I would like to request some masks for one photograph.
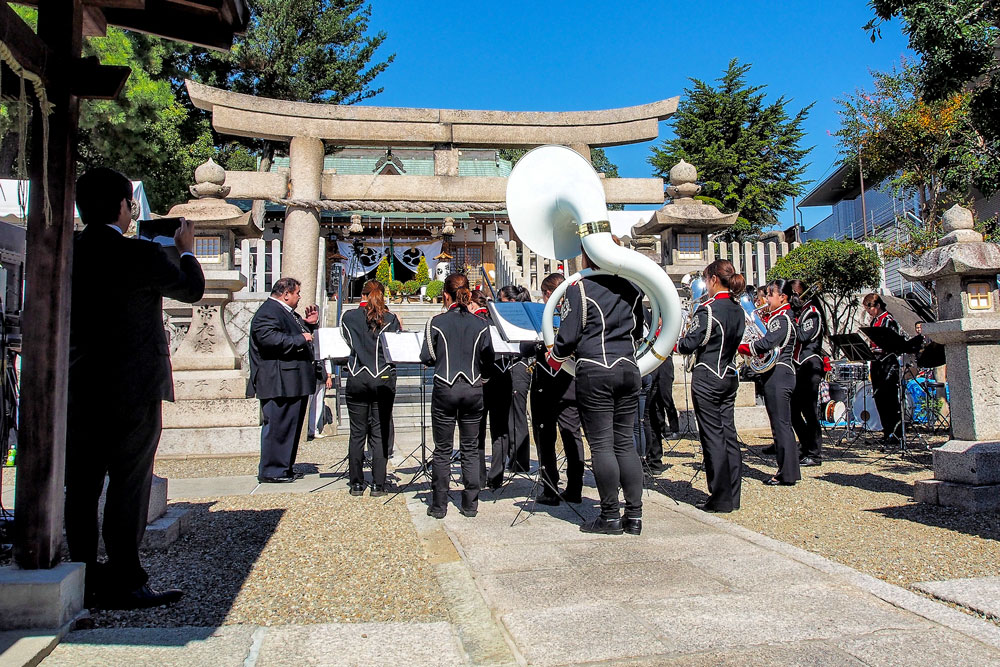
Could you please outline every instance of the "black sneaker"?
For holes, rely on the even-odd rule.
[[[580,532],[613,535],[619,535],[623,534],[622,520],[620,518],[610,519],[606,519],[599,517],[580,526]]]
[[[536,503],[548,506],[558,506],[561,502],[559,495],[555,495],[548,491],[547,491],[535,497],[535,501]]]
[[[446,515],[446,510],[442,509],[436,509],[432,507],[428,507],[427,511],[427,515],[432,517],[436,519],[444,519]]]
[[[384,486],[376,485],[371,486],[370,497],[377,497],[386,496],[387,492]]]
[[[477,516],[478,511],[473,509],[460,508],[459,511],[460,514],[468,518],[473,518]]]
[[[358,483],[350,484],[350,488],[349,492],[351,496],[364,496],[365,485]]]

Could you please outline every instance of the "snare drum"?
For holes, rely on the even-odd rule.
[[[834,381],[845,383],[854,382],[863,382],[868,380],[868,370],[866,362],[842,362],[837,364],[833,365],[831,373]]]
[[[847,412],[845,403],[831,400],[826,403],[823,412],[825,422],[837,426],[843,426],[847,424],[846,420]]]

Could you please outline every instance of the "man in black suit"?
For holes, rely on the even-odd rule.
[[[256,395],[261,402],[263,421],[258,479],[262,483],[276,483],[291,482],[302,476],[293,469],[303,423],[308,410],[308,400],[316,385],[316,369],[312,341],[318,318],[318,308],[314,305],[306,307],[304,319],[295,312],[300,299],[300,282],[294,278],[284,277],[275,282],[270,296],[255,313],[250,330],[250,396]]]
[[[66,531],[71,560],[86,563],[86,603],[106,608],[139,608],[171,603],[181,598],[181,590],[157,591],[148,586],[148,576],[139,561],[138,546],[145,531],[153,470],[153,461],[161,430],[161,400],[174,400],[169,348],[162,321],[162,300],[164,296],[191,304],[202,298],[205,287],[203,271],[193,252],[193,224],[184,220],[173,238],[180,260],[153,242],[123,236],[131,221],[132,185],[125,176],[109,168],[91,169],[77,180],[77,206],[85,229],[75,238],[72,280],[66,482]],[[107,475],[108,486],[102,531],[108,558],[106,565],[98,563],[98,503]]]

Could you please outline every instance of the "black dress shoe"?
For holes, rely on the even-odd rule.
[[[147,583],[131,592],[103,597],[98,600],[97,606],[103,609],[123,609],[121,610],[148,608],[172,604],[180,600],[184,594],[182,590],[172,589],[161,591],[153,590]]]
[[[363,496],[365,488],[364,484],[358,483],[354,483],[350,485],[349,492],[351,496]]]
[[[471,509],[460,508],[459,511],[460,514],[468,518],[473,518],[477,516],[478,512],[477,510]]]
[[[633,518],[625,517],[622,522],[623,530],[625,533],[633,535],[640,535],[642,530],[642,518]]]
[[[427,515],[432,517],[436,519],[444,519],[446,515],[446,510],[442,509],[436,509],[432,507],[428,507],[427,511]]]
[[[548,506],[558,506],[561,502],[561,498],[557,495],[555,495],[548,491],[547,491],[535,497],[535,501],[536,503]]]
[[[613,535],[620,535],[624,533],[621,518],[607,519],[599,517],[580,526],[580,532]]]
[[[296,480],[304,478],[305,474],[301,472],[293,472],[288,474],[288,476],[292,477],[295,481]]]
[[[565,490],[561,495],[562,500],[568,503],[578,504],[582,502],[582,494],[580,490]]]
[[[806,456],[800,459],[799,464],[804,467],[808,467],[821,466],[822,464],[820,459]]]
[[[776,455],[776,447],[772,444],[760,450],[761,453],[765,455],[772,455],[770,456]]]
[[[387,492],[384,486],[376,485],[371,486],[370,497],[378,497],[385,496]]]
[[[708,513],[730,513],[734,510],[732,509],[719,508],[712,506],[705,504],[700,504],[696,506],[698,509]]]
[[[794,486],[797,482],[785,482],[772,477],[772,478],[763,481],[763,484],[770,486]]]
[[[294,477],[287,476],[269,477],[264,477],[260,476],[257,478],[259,483],[288,483],[296,481]]]

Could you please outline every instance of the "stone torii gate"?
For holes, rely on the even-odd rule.
[[[316,294],[320,208],[354,209],[361,203],[386,202],[403,209],[418,201],[424,211],[505,209],[506,177],[459,177],[459,152],[461,148],[529,148],[545,144],[568,145],[589,159],[591,148],[629,144],[657,139],[660,122],[675,113],[679,97],[637,106],[595,111],[559,112],[517,112],[333,105],[284,101],[234,93],[187,80],[187,89],[194,106],[212,112],[213,126],[219,133],[289,143],[289,173],[227,171],[225,185],[231,188],[230,197],[276,201],[287,205],[281,275],[299,278],[304,295]],[[324,142],[337,146],[433,146],[434,176],[387,175],[341,175],[323,172]],[[603,180],[608,203],[661,205],[665,199],[661,178],[617,178]]]

